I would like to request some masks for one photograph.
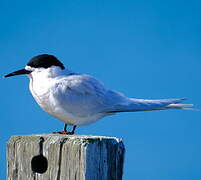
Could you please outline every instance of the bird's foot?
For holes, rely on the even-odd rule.
[[[58,132],[53,132],[53,134],[58,134],[69,135],[73,135],[75,133],[71,132],[64,131],[60,131]]]

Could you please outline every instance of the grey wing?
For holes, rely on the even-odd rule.
[[[85,118],[91,116],[99,114],[103,115],[120,112],[125,112],[146,111],[156,110],[171,109],[184,109],[191,105],[185,104],[177,104],[185,99],[173,99],[153,100],[149,100],[129,98],[120,93],[106,88],[104,85],[94,78],[88,75],[72,75],[70,76],[64,77],[57,80],[55,88],[53,93],[54,95],[55,107],[61,107],[66,110],[70,113],[77,116]]]
[[[128,102],[128,98],[127,98],[123,95],[117,92],[108,89],[100,82],[94,78],[88,75],[71,75],[57,80],[56,84],[57,84],[54,94],[56,98],[58,103],[64,108],[68,110],[68,112],[84,117],[99,113],[106,113],[115,110],[116,105],[126,105]]]

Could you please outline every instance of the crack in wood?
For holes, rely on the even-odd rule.
[[[61,171],[62,157],[62,153],[63,145],[66,141],[66,139],[62,139],[64,140],[60,141],[59,154],[59,163],[58,167],[57,180],[60,180]]]

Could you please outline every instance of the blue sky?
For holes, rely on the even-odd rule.
[[[164,1],[154,0],[130,1],[110,0],[106,1],[90,0],[83,1],[79,0],[41,1],[15,1],[0,1],[0,48],[1,52],[0,71],[2,76],[8,73],[23,67],[31,57],[43,53],[55,54],[69,69],[77,72],[90,74],[95,76],[107,86],[120,91],[130,97],[155,99],[159,98],[188,97],[187,103],[194,103],[196,107],[201,108],[201,59],[201,2],[196,0],[188,1],[174,0]],[[170,111],[130,113],[125,113],[105,118],[94,124],[78,128],[76,133],[99,135],[114,136],[123,138],[126,148],[126,154],[124,170],[124,179],[152,180],[175,180],[179,179],[186,180],[194,180],[201,179],[201,112],[169,110]],[[48,133],[62,129],[63,123],[43,112],[34,101],[28,89],[28,79],[23,76],[0,80],[1,86],[1,117],[0,150],[1,157],[0,172],[1,177],[6,177],[5,152],[6,142],[10,136],[20,134],[33,134]]]

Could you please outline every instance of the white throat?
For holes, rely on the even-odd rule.
[[[30,78],[29,88],[33,96],[39,105],[44,101],[44,99],[48,98],[49,94],[49,91],[53,88],[51,88],[54,84],[55,80],[60,77],[65,75],[65,76],[71,73],[70,71],[65,69],[63,71],[60,67],[56,66],[53,66],[49,68],[33,68],[29,66],[26,66],[25,69],[33,71],[29,74],[28,73],[29,80]]]

